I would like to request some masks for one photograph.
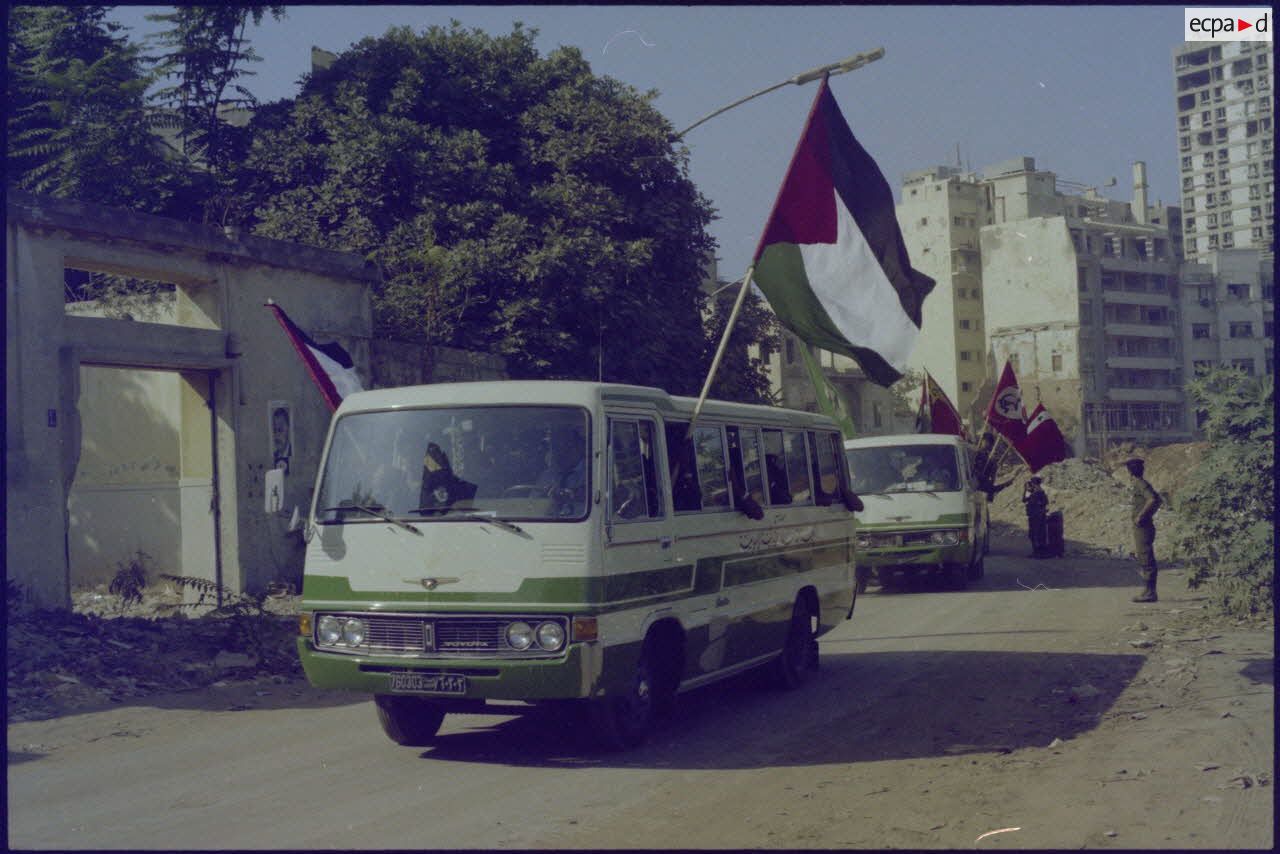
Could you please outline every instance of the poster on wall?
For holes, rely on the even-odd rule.
[[[268,423],[271,448],[272,469],[279,469],[285,474],[289,473],[293,442],[293,426],[291,414],[291,404],[287,401],[274,400],[268,402]]]

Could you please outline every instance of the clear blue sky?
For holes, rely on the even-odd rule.
[[[311,45],[340,53],[356,41],[404,24],[418,30],[456,18],[466,27],[503,35],[516,20],[539,31],[537,45],[544,54],[564,44],[579,48],[596,72],[660,94],[656,106],[678,130],[739,98],[813,67],[881,46],[886,52],[881,61],[832,79],[831,87],[857,138],[877,161],[897,196],[904,172],[937,164],[955,164],[957,155],[975,170],[1012,157],[1028,156],[1063,179],[1101,187],[1113,175],[1119,183],[1102,193],[1128,201],[1134,160],[1146,161],[1152,200],[1178,201],[1172,53],[1183,37],[1183,6],[401,6],[297,6],[282,21],[266,20],[249,35],[262,60],[246,84],[262,102],[292,97],[309,66]],[[719,212],[711,230],[719,242],[720,276],[731,280],[745,273],[817,86],[785,86],[709,121],[687,136],[692,179]],[[113,14],[138,39],[155,27],[143,17],[159,7],[118,7]]]

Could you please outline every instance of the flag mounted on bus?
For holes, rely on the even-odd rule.
[[[917,412],[916,425],[916,432],[923,433],[950,434],[968,438],[961,417],[949,398],[927,371],[925,371],[921,389],[921,401]]]
[[[1026,422],[1020,389],[1011,364],[1007,361],[986,412],[987,427],[1016,447],[1026,433]]]
[[[1048,464],[1064,461],[1070,454],[1068,445],[1056,422],[1050,417],[1042,403],[1036,406],[1027,421],[1023,438],[1015,445],[1015,449],[1025,462],[1033,474]]]
[[[921,326],[923,300],[934,287],[934,280],[912,268],[897,220],[892,190],[875,162],[855,139],[834,98],[824,76],[753,259],[754,278],[782,324],[807,343],[854,358],[871,379],[886,388],[901,377]]]
[[[318,344],[302,331],[275,302],[269,299],[265,306],[274,313],[331,411],[336,409],[344,397],[351,393],[363,390],[362,384],[355,370],[353,360],[347,351],[337,342]]]

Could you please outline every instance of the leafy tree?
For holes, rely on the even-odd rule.
[[[1274,561],[1274,468],[1275,434],[1273,386],[1232,368],[1219,368],[1188,381],[1187,390],[1205,417],[1203,426],[1210,448],[1179,491],[1173,505],[1172,543],[1176,554],[1187,560],[1193,572],[1188,582],[1193,589],[1207,584],[1218,605],[1228,613],[1240,616],[1273,611],[1275,604]]]
[[[156,145],[152,132],[158,122],[145,107],[145,92],[150,80],[143,70],[139,50],[120,34],[121,26],[105,20],[106,6],[10,7],[7,100],[8,147],[5,160],[10,181],[22,188],[41,193],[151,212],[163,212],[172,194],[175,175]]]
[[[251,131],[243,123],[229,121],[232,111],[257,107],[257,99],[239,80],[255,73],[244,66],[260,60],[245,37],[250,19],[256,26],[268,12],[278,20],[286,14],[284,5],[257,6],[219,5],[211,6],[179,6],[169,13],[147,15],[148,20],[169,25],[150,39],[163,52],[147,59],[156,66],[157,76],[174,81],[151,96],[153,101],[165,107],[176,120],[177,153],[184,159],[198,188],[204,220],[227,223],[235,219],[232,188],[234,172],[249,150]]]
[[[781,339],[780,329],[775,316],[753,289],[745,297],[720,366],[711,386],[709,397],[740,402],[771,405],[777,402],[771,389],[766,371],[769,354],[778,350]],[[712,301],[713,307],[707,325],[707,349],[702,364],[709,368],[719,344],[738,292],[736,286],[724,288]],[[758,346],[758,356],[752,356],[748,350],[752,344]],[[718,282],[721,288],[727,283]]]
[[[706,229],[713,211],[687,177],[687,153],[671,148],[669,123],[651,106],[656,93],[641,94],[611,78],[594,76],[578,49],[561,48],[542,58],[533,47],[535,32],[516,24],[510,35],[494,37],[453,24],[416,33],[404,27],[361,42],[308,80],[290,109],[262,117],[240,187],[255,202],[256,233],[364,254],[381,265],[385,282],[373,295],[377,333],[492,352],[504,356],[514,377],[595,378],[659,385],[679,393],[697,393],[706,367],[699,284],[713,242]]]

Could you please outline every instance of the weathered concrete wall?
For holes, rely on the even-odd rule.
[[[376,338],[371,343],[371,386],[381,388],[416,385],[429,383],[508,379],[503,358],[487,354]]]
[[[80,372],[82,364],[181,371],[175,417],[179,422],[177,513],[183,533],[183,571],[202,562],[230,590],[256,589],[275,579],[300,573],[300,546],[284,533],[287,518],[263,512],[262,475],[273,461],[269,406],[278,400],[291,404],[293,445],[285,497],[285,511],[308,498],[330,414],[281,329],[263,303],[273,297],[316,341],[337,340],[346,346],[367,379],[371,320],[368,291],[378,274],[359,257],[255,237],[229,239],[221,230],[96,206],[11,192],[8,197],[6,292],[6,559],[8,575],[40,603],[63,606],[69,602],[69,498],[81,457]],[[66,267],[139,276],[176,285],[175,325],[71,315],[64,308],[63,272]],[[159,524],[156,513],[130,512],[121,525]],[[190,546],[202,539],[214,548]]]

